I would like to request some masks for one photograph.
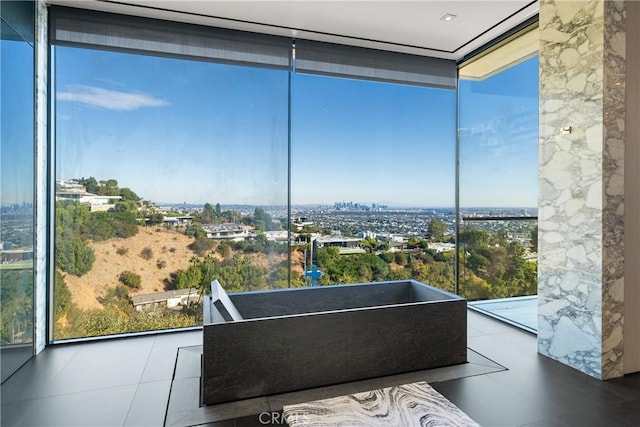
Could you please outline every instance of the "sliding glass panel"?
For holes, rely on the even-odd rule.
[[[459,199],[460,203],[459,294],[470,299],[489,299],[537,294],[537,228],[538,130],[538,57],[534,56],[523,61],[469,80],[459,80]]]
[[[34,51],[33,43],[34,23],[34,5],[30,2],[3,2],[0,49],[0,102],[1,141],[0,150],[0,346],[1,378],[2,382],[23,364],[33,356],[33,323],[34,267],[33,263],[34,243]]]
[[[295,243],[292,253],[292,284],[327,285],[413,278],[450,291],[454,290],[455,99],[455,91],[378,82],[296,74],[293,81],[292,156],[292,230]]]
[[[55,50],[56,122],[55,308],[56,314],[55,339],[59,339],[201,325],[201,297],[215,277],[230,292],[288,286],[287,263],[288,71],[57,46]]]

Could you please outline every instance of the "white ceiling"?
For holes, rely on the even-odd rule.
[[[197,0],[48,0],[49,3],[135,15],[281,35],[453,59],[459,59],[508,30],[537,14],[539,2],[530,0],[486,0],[380,1],[358,0],[343,1],[329,0],[292,0],[284,1],[262,0]],[[458,16],[454,20],[447,22],[440,20],[446,13]]]

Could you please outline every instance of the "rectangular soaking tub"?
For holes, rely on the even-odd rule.
[[[412,280],[397,281],[251,292],[226,295],[215,280],[211,295],[204,300],[202,383],[202,397],[205,405],[280,393],[463,363],[467,362],[467,304],[464,298]]]

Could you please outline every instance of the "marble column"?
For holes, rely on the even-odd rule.
[[[48,166],[49,162],[48,145],[48,41],[47,37],[48,25],[48,16],[47,7],[44,0],[35,0],[35,90],[35,114],[36,118],[35,131],[36,148],[35,153],[35,177],[36,211],[35,283],[35,353],[37,354],[44,350],[47,340],[47,316],[48,294],[47,290],[49,271],[48,259],[47,255],[50,251],[49,242],[49,231],[47,225],[49,223],[48,212],[49,195],[47,191],[48,185]]]
[[[600,0],[586,1],[542,0],[540,4],[540,111],[539,230],[538,348],[539,352],[597,378],[605,379],[623,375],[624,264],[624,150],[625,114],[625,2]]]

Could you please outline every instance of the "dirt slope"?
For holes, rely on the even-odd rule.
[[[150,227],[140,227],[138,232],[135,236],[125,239],[116,238],[101,242],[89,242],[89,246],[94,250],[96,258],[91,271],[81,277],[65,274],[65,279],[77,307],[84,310],[103,307],[96,298],[105,294],[105,288],[119,285],[118,277],[122,271],[131,271],[141,275],[141,288],[137,290],[131,289],[130,296],[165,291],[165,286],[163,281],[169,277],[170,273],[187,268],[190,260],[196,254],[186,247],[194,240],[176,230]],[[268,269],[269,261],[266,256],[259,254],[252,254],[250,258],[252,262]],[[302,254],[294,251],[292,259],[294,270],[302,274]],[[151,258],[147,260],[140,255],[145,248],[149,248],[153,254]],[[167,264],[161,268],[157,267],[160,260]],[[215,253],[215,245],[212,252],[216,258],[220,259],[219,255]],[[279,260],[270,259],[275,263]],[[286,255],[281,257],[286,260]]]
[[[101,242],[90,242],[89,246],[94,250],[96,259],[90,272],[81,277],[66,275],[65,280],[71,292],[74,301],[80,309],[100,308],[101,304],[95,298],[104,294],[104,289],[119,284],[118,277],[121,272],[129,270],[141,275],[141,288],[137,290],[131,290],[129,295],[143,294],[164,291],[163,280],[167,278],[171,272],[187,267],[190,259],[195,255],[187,247],[194,239],[176,231],[159,228],[141,227],[135,236],[125,239],[116,238]],[[140,253],[146,248],[150,248],[153,255],[149,260],[144,259]],[[167,264],[162,268],[158,268],[157,261],[163,261]],[[126,253],[120,255],[118,251]]]

